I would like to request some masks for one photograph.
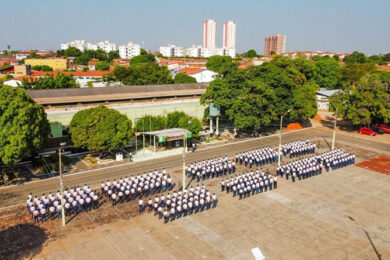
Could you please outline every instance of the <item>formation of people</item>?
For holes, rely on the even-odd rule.
[[[133,176],[122,178],[118,180],[114,179],[112,182],[109,180],[101,183],[101,188],[102,194],[106,196],[111,202],[114,207],[117,203],[128,202],[134,200],[139,197],[149,196],[158,193],[167,191],[173,189],[174,185],[171,177],[164,168],[161,172],[156,170],[151,172],[140,175]]]
[[[309,142],[311,141],[308,140],[304,141],[302,140],[298,140],[293,142],[287,143],[282,145],[281,149],[284,156],[290,155],[290,159],[291,158],[300,156],[312,153],[315,153],[316,145]]]
[[[236,169],[235,163],[225,156],[226,157],[221,157],[208,160],[201,161],[193,163],[187,166],[185,170],[187,176],[198,182],[203,181],[207,179],[218,177],[229,174],[235,173]]]
[[[274,150],[270,147],[264,147],[264,148],[243,152],[235,155],[235,162],[245,166],[246,167],[252,168],[254,166],[258,167],[267,164],[278,161],[278,155],[277,150]]]
[[[221,181],[221,190],[222,192],[226,191],[227,193],[231,193],[234,198],[238,195],[240,200],[263,192],[267,192],[269,190],[276,189],[277,185],[278,177],[270,174],[266,175],[262,170],[256,170],[255,172],[251,172],[240,174],[234,177],[229,178],[225,180]]]
[[[347,166],[355,162],[355,156],[345,152],[339,149],[326,152],[315,156],[294,161],[277,168],[277,175],[284,176],[287,180],[291,177],[292,182],[295,182],[297,178],[300,180],[308,178],[322,173],[324,167],[328,172],[331,167],[334,170],[338,168]]]
[[[62,199],[61,192],[59,191],[54,194],[50,192],[47,196],[43,192],[42,197],[34,196],[30,193],[28,196],[26,203],[27,205],[27,209],[31,215],[35,223],[44,222],[49,219],[53,220],[62,217]],[[92,190],[89,186],[85,184],[82,188],[78,186],[68,189],[67,187],[64,191],[64,197],[63,202],[65,214],[67,216],[74,214],[78,214],[82,212],[90,211],[99,207],[99,197],[96,191]]]
[[[144,201],[144,199],[140,198],[138,203],[139,207],[139,212],[141,213],[147,210],[152,213],[152,210],[156,216],[157,214],[159,219],[164,219],[164,223],[168,223],[170,221],[201,212],[217,207],[217,197],[215,193],[211,193],[210,191],[206,189],[204,185],[198,186],[192,187],[188,190],[173,192],[172,194],[168,193],[165,195],[157,196],[156,195],[154,199],[151,197]]]

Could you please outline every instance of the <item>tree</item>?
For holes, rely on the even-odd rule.
[[[108,65],[110,64],[104,61],[100,61],[95,65],[95,69],[98,70],[106,71],[109,70],[110,66]]]
[[[78,49],[74,47],[69,47],[68,49],[64,50],[64,54],[60,56],[71,57],[77,57],[81,55],[82,55],[82,51],[81,51]]]
[[[175,128],[179,127],[179,122],[180,118],[188,116],[183,112],[181,111],[173,111],[175,112],[168,113],[167,116],[167,127],[170,128]]]
[[[192,132],[194,138],[197,138],[199,133],[199,132],[203,130],[203,126],[202,122],[198,119],[194,117],[192,117],[189,124],[188,125],[188,130]]]
[[[3,163],[12,167],[17,163],[29,157],[35,153],[40,149],[50,133],[49,123],[45,114],[43,107],[34,101],[20,88],[15,88],[8,86],[0,86],[0,161]]]
[[[120,58],[119,53],[119,51],[110,51],[108,54],[108,61],[110,61],[110,62],[114,59]]]
[[[390,53],[387,53],[383,55],[382,59],[387,62],[390,62]]]
[[[79,111],[73,117],[69,125],[69,130],[74,147],[87,149],[91,151],[111,151],[123,147],[129,143],[133,133],[131,120],[117,110],[111,109],[101,105],[101,106]]]
[[[354,51],[352,54],[345,57],[344,60],[345,63],[358,63],[362,64],[367,62],[367,59],[365,55],[364,54],[357,51]]]
[[[316,91],[318,87],[314,82],[307,82],[303,84],[303,85],[293,89],[292,92],[293,97],[292,104],[292,109],[288,116],[290,119],[297,120],[302,122],[314,117],[317,113],[317,108]]]
[[[328,57],[322,57],[316,62],[315,67],[315,80],[318,85],[322,88],[330,89],[334,89],[339,87],[341,78],[342,78],[342,68],[339,63],[335,59]]]
[[[75,59],[75,63],[81,65],[87,65],[91,58],[87,55],[89,54],[83,53],[82,54],[76,57]]]
[[[155,131],[165,129],[167,128],[167,118],[162,116],[157,116],[145,115],[137,120],[136,125],[136,129],[139,131]]]
[[[344,86],[346,86],[357,83],[363,76],[367,75],[376,71],[377,69],[376,65],[371,63],[360,64],[358,63],[347,63],[349,64],[345,64],[342,70],[342,79],[343,77],[344,88],[348,88]]]
[[[251,58],[256,57],[258,56],[255,50],[251,49],[252,50],[249,50],[245,53],[244,53],[240,56],[245,57]]]
[[[130,62],[130,66],[136,66],[147,63],[156,63],[155,58],[152,54],[143,54],[136,56],[131,59]]]
[[[178,75],[177,73],[174,79],[174,83],[176,84],[187,83],[195,83],[197,82],[196,79],[186,74],[182,73],[178,73]]]
[[[45,77],[36,79],[34,80],[23,79],[21,87],[24,89],[49,89],[70,88],[77,88],[81,87],[79,85],[73,77],[72,75],[62,74],[64,73],[58,73],[55,77],[51,74],[47,74]]]
[[[120,81],[124,84],[129,85],[148,85],[165,84],[169,84],[173,83],[172,75],[171,75],[169,70],[164,66],[160,66],[154,62],[148,62],[146,63],[140,63],[137,65],[132,65],[126,68],[117,66],[114,70],[114,76]]]
[[[381,81],[380,77],[377,73],[372,75],[367,75],[361,78],[355,85],[339,94],[333,96],[329,99],[333,107],[337,107],[339,112],[338,113],[342,115],[343,119],[355,125],[378,123],[388,123],[390,120],[390,101],[389,86]]]
[[[211,57],[210,57],[206,63],[207,69],[214,71],[218,73],[222,76],[224,76],[231,71],[236,68],[237,68],[237,65],[233,64],[233,61],[231,57],[229,56],[224,56],[216,55]]]
[[[32,70],[43,71],[47,72],[49,71],[53,71],[53,70],[50,66],[44,65],[35,65],[37,66],[32,66],[31,68]]]

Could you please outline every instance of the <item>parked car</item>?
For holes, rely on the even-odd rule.
[[[376,136],[377,134],[377,133],[369,128],[365,127],[361,127],[363,128],[360,128],[358,132],[359,134],[363,134],[372,136]]]
[[[384,124],[383,124],[379,126],[384,132],[385,133],[390,134],[390,127]]]

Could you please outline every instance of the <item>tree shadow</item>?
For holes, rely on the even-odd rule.
[[[48,237],[44,229],[40,227],[33,224],[20,224],[8,228],[8,229],[0,231],[0,259],[14,259],[31,258],[41,252],[44,243]]]

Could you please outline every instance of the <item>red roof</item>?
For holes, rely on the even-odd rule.
[[[49,72],[37,71],[33,70],[32,73],[32,75],[28,75],[15,78],[16,79],[21,80],[24,78],[31,79],[29,78],[43,77],[47,75],[53,75],[54,77],[59,73],[68,75],[72,75],[78,77],[101,77],[105,75],[107,75],[111,73],[111,71],[59,71]]]
[[[182,73],[190,75],[195,74],[196,74],[202,71],[201,69],[197,68],[183,68],[182,70],[181,68],[179,72]]]

